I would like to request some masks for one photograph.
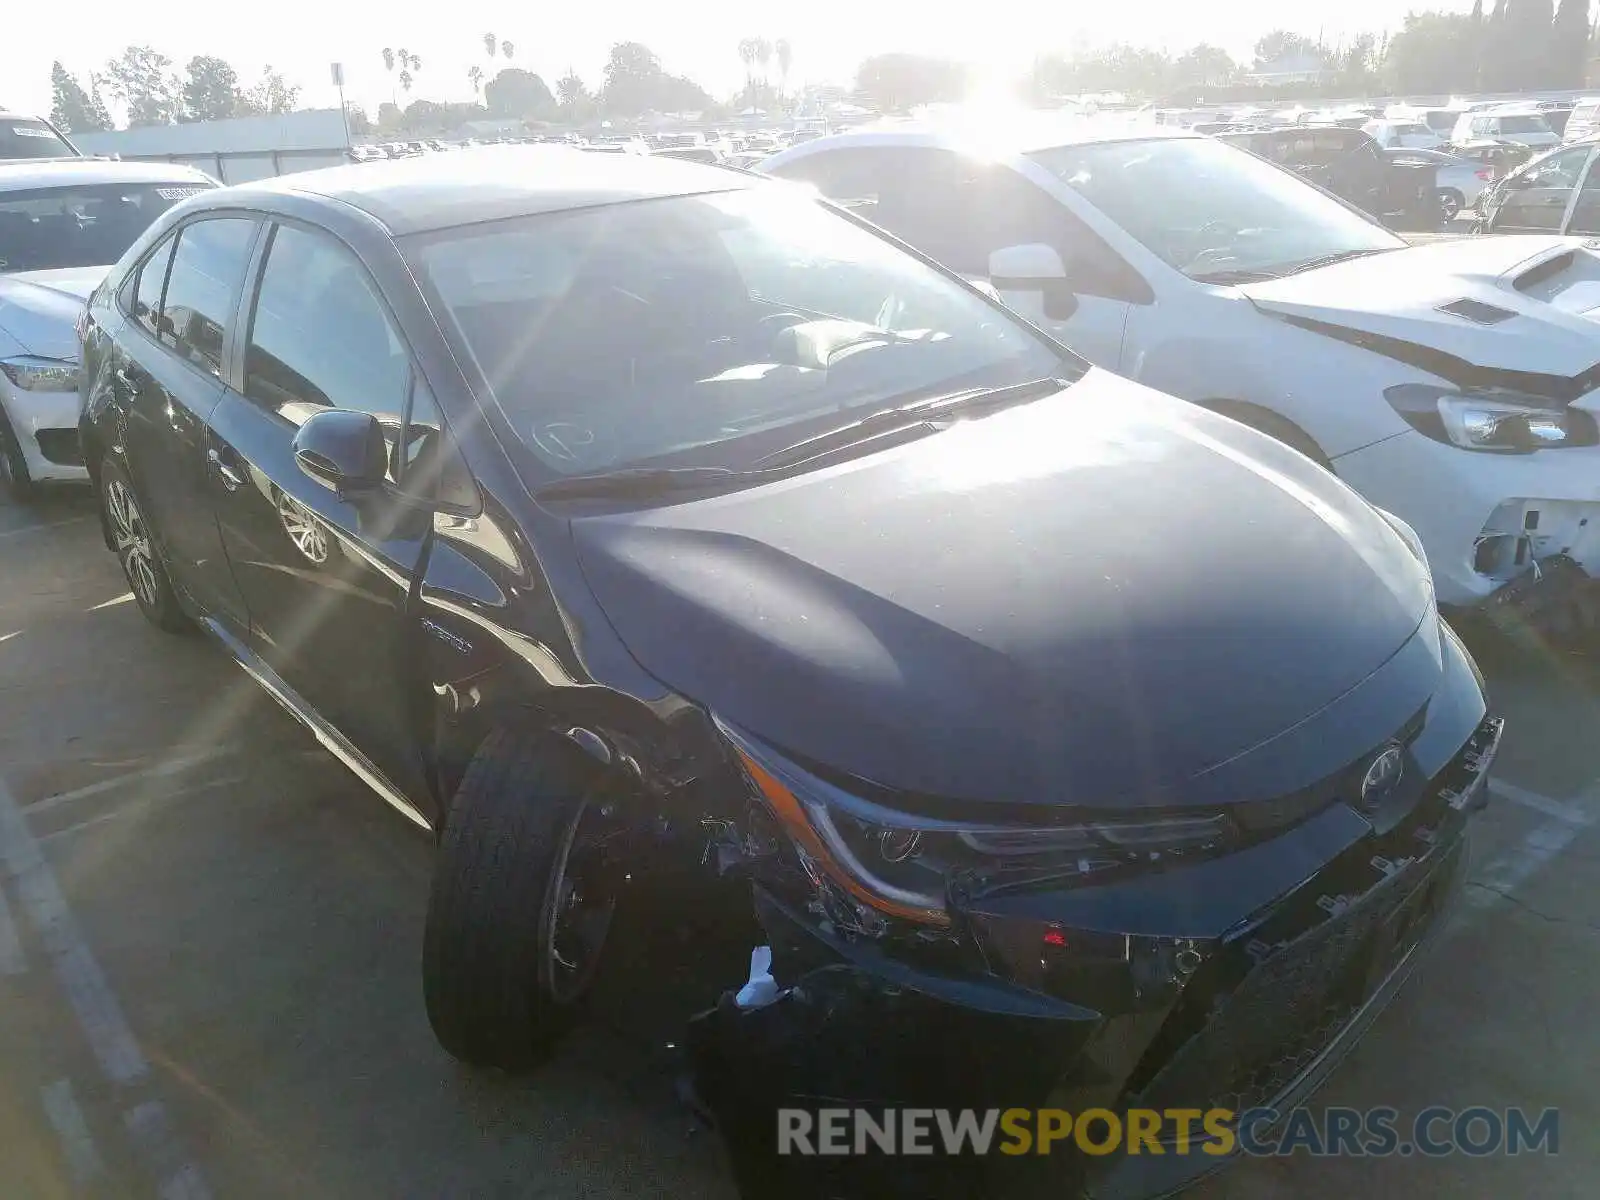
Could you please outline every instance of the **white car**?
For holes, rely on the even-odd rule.
[[[973,141],[952,130],[894,127],[830,137],[782,153],[762,163],[762,172],[807,183],[968,278],[985,278],[1006,301],[1098,365],[1253,425],[1310,455],[1417,530],[1432,566],[1441,603],[1477,605],[1543,561],[1566,555],[1591,575],[1600,574],[1600,328],[1600,258],[1576,238],[1516,237],[1444,240],[1413,246],[1315,186],[1239,148],[1202,136],[1081,124],[1035,128],[1027,141],[1002,148],[989,132]]]
[[[218,185],[194,168],[163,163],[146,164],[80,158],[0,164],[0,498],[24,499],[36,481],[87,481],[78,439],[78,348],[76,324],[87,296],[157,215],[186,197]]]
[[[1485,111],[1465,112],[1458,118],[1450,139],[1454,143],[1463,144],[1482,139],[1493,139],[1518,143],[1535,149],[1555,146],[1561,142],[1561,136],[1554,131],[1543,114],[1534,108],[1520,108],[1511,110],[1491,109]]]
[[[1410,149],[1435,149],[1445,144],[1445,138],[1420,120],[1383,119],[1367,121],[1361,128],[1374,138],[1385,149],[1403,148]]]

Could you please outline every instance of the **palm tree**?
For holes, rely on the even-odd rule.
[[[395,103],[396,99],[393,87],[393,75],[396,65],[396,51],[389,47],[384,47],[381,52],[386,71],[391,75],[391,103]]]
[[[756,43],[756,60],[761,67],[763,83],[767,81],[768,66],[771,61],[773,53],[772,43],[767,38],[757,38]]]
[[[485,47],[486,55],[491,58],[495,57],[497,50],[497,39],[495,34],[490,32],[483,35],[483,42]]]
[[[752,82],[752,71],[757,55],[757,39],[748,37],[740,40],[738,44],[738,53],[745,68],[747,90]]]
[[[780,76],[780,94],[787,91],[787,80],[792,62],[792,48],[788,38],[779,38],[776,42],[774,48]]]
[[[505,59],[509,61],[514,57],[514,44],[509,41],[502,40],[501,45],[501,50]]]
[[[402,89],[409,95],[413,82],[413,77],[409,69],[403,67],[398,74],[398,80]]]
[[[482,85],[484,77],[484,72],[482,68],[475,63],[468,70],[467,74],[473,86],[474,90],[475,96],[481,96]]]

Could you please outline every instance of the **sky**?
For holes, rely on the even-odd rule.
[[[1397,30],[1410,7],[1466,10],[1472,0],[1304,0],[1289,6],[1278,0],[1143,0],[1082,4],[1064,0],[988,0],[972,5],[850,0],[705,0],[678,5],[632,0],[570,5],[552,19],[550,7],[519,0],[453,0],[439,5],[345,6],[334,0],[276,0],[263,4],[130,4],[123,0],[79,0],[68,11],[40,2],[11,5],[0,42],[0,108],[48,114],[53,59],[82,79],[129,44],[148,44],[181,65],[199,53],[230,60],[248,85],[269,64],[300,86],[302,106],[336,106],[328,64],[344,63],[347,98],[372,112],[397,89],[380,60],[382,47],[406,48],[424,60],[410,98],[465,101],[473,96],[466,70],[475,63],[486,67],[481,36],[488,31],[515,43],[517,64],[554,82],[570,68],[597,86],[611,43],[638,40],[656,52],[667,70],[691,76],[718,96],[736,91],[744,79],[736,43],[746,36],[787,37],[794,50],[790,84],[849,82],[860,58],[894,50],[959,57],[1001,75],[1018,71],[1039,52],[1118,40],[1177,51],[1204,40],[1245,58],[1259,34],[1282,27],[1334,42],[1365,30]]]

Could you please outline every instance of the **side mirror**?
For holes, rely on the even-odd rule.
[[[370,491],[383,486],[388,468],[388,446],[380,423],[372,414],[340,409],[329,409],[315,413],[303,423],[293,439],[292,446],[296,463],[303,472],[320,483],[340,493]]]
[[[1040,291],[1044,315],[1051,320],[1067,320],[1077,311],[1078,301],[1068,278],[1067,268],[1057,250],[1048,244],[1030,243],[1001,248],[992,252],[989,257],[989,273],[992,286],[999,291]]]

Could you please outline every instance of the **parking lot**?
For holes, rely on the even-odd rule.
[[[671,1027],[656,1019],[647,977],[613,978],[596,1018],[545,1071],[526,1081],[488,1078],[462,1071],[432,1041],[422,1012],[417,965],[431,849],[202,639],[163,637],[140,619],[83,494],[62,493],[25,508],[0,507],[0,1097],[0,1197],[264,1197],[619,1196],[732,1197],[717,1144],[673,1098]],[[1479,821],[1471,886],[1449,932],[1418,976],[1318,1098],[1324,1104],[1561,1109],[1559,1156],[1313,1161],[1304,1158],[1246,1163],[1197,1192],[1208,1197],[1591,1195],[1600,1157],[1594,999],[1600,992],[1600,900],[1592,883],[1600,863],[1600,671],[1580,655],[1524,655],[1481,637],[1476,648],[1509,726],[1495,801]]]

